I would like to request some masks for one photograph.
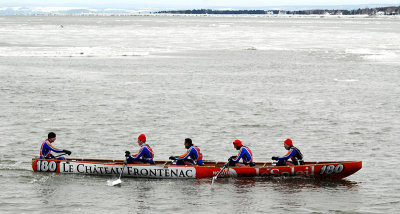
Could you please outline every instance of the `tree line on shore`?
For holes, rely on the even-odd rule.
[[[325,14],[334,15],[400,15],[400,6],[393,6],[391,7],[364,8],[362,8],[352,10],[332,9],[325,9],[303,10],[296,10],[292,11],[286,10],[223,10],[201,9],[185,10],[181,10],[161,11],[156,13],[167,14],[267,14],[274,15],[281,14],[304,15],[327,15]]]

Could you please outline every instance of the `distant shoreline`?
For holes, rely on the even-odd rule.
[[[271,10],[220,10],[204,9],[182,10],[173,10],[156,12],[156,13],[167,14],[204,14],[227,15],[237,15],[241,14],[256,15],[309,15],[370,15],[368,16],[377,15],[381,15],[396,16],[400,15],[400,6],[392,6],[388,7],[366,8],[352,9],[354,10],[338,9],[318,9],[296,10],[277,10],[279,9]]]
[[[249,18],[288,18],[313,19],[318,18],[318,19],[322,18],[329,19],[348,19],[361,18],[366,19],[370,18],[389,19],[400,19],[400,15],[393,16],[383,15],[331,15],[327,14],[317,15],[306,15],[278,14],[274,15],[266,14],[167,14],[165,13],[161,14],[157,14],[153,13],[151,14],[37,14],[15,15],[0,15],[0,17],[212,17],[219,18],[217,17],[224,18],[230,17]]]
[[[6,7],[0,8],[0,16],[81,16],[126,16],[149,15],[198,15],[196,16],[204,15],[208,16],[209,15],[247,15],[280,16],[284,15],[301,16],[378,16],[400,16],[400,5],[398,6],[388,6],[369,8],[347,9],[195,9],[173,10],[159,10],[143,9],[139,10],[121,9],[95,9],[85,8],[63,7],[35,7],[31,8],[21,7]]]

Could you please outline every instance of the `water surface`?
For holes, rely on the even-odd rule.
[[[110,212],[179,213],[193,212],[198,213],[268,212],[281,213],[397,213],[400,206],[397,163],[399,139],[400,75],[400,21],[392,18],[302,18],[155,16],[112,17],[0,17],[0,140],[0,207],[1,213],[83,212],[88,213]],[[57,133],[56,147],[72,150],[72,157],[123,159],[124,150],[137,151],[136,137],[144,132],[159,161],[184,153],[183,140],[188,136],[201,148],[205,159],[222,161],[235,154],[231,141],[238,138],[251,148],[257,161],[270,161],[271,156],[285,154],[282,141],[290,136],[309,161],[346,160],[363,160],[363,169],[347,179],[337,182],[279,178],[221,179],[211,188],[211,179],[193,180],[123,179],[122,187],[106,187],[108,176],[63,175],[31,172],[31,158],[38,155],[41,143],[51,130]]]

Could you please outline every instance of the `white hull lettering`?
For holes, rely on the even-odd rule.
[[[344,170],[344,168],[343,164],[337,164],[339,165],[334,166],[336,165],[325,165],[321,167],[320,174],[322,175],[324,174],[329,175],[334,173],[339,174]]]
[[[314,166],[309,166],[311,167],[306,166],[303,170],[296,170],[296,167],[289,167],[289,171],[286,170],[282,171],[278,168],[267,168],[267,170],[259,174],[262,176],[278,175],[287,176],[314,176]],[[286,169],[288,169],[287,167]]]
[[[48,161],[44,160],[46,161],[37,161],[36,165],[38,173],[39,172],[48,172],[46,171],[52,172],[56,172],[57,170],[57,163],[54,161]]]

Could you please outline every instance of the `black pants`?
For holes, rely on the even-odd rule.
[[[245,167],[246,166],[254,167],[255,165],[255,163],[253,162],[249,163],[244,163]],[[232,161],[230,161],[229,164],[229,166],[236,166],[236,163]]]
[[[150,161],[145,159],[140,159],[136,161],[134,161],[130,159],[128,159],[127,162],[129,164],[142,164],[149,163],[153,165],[155,164],[153,160]]]
[[[303,160],[298,161],[296,162],[281,160],[279,160],[276,165],[277,166],[287,166],[286,162],[291,163],[293,165],[303,165],[305,164]]]

